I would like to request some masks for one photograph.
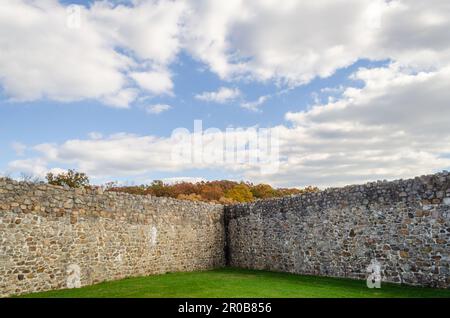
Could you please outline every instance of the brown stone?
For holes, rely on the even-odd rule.
[[[72,215],[70,218],[70,223],[73,224],[77,223],[78,220],[77,217]]]

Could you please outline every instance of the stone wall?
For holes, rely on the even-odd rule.
[[[344,277],[365,279],[367,275],[366,268],[374,259],[381,264],[383,280],[408,284],[446,288],[450,287],[449,259],[450,245],[450,174],[444,173],[391,182],[379,182],[328,190],[315,194],[307,194],[298,196],[225,207],[227,235],[228,262],[230,266],[279,271],[304,274]]]
[[[119,279],[126,277],[178,271],[204,270],[224,266],[224,241],[223,206],[147,196],[140,196],[96,190],[79,189],[73,190],[43,184],[39,185],[0,179],[0,297],[9,295],[88,285],[103,281]]]
[[[227,259],[229,265],[237,267],[282,271],[295,273],[366,279],[366,267],[374,260],[381,263],[383,280],[414,285],[450,288],[450,174],[445,173],[391,182],[380,182],[327,190],[317,193],[225,207],[218,205],[119,193],[85,189],[69,189],[43,184],[32,184],[0,179],[0,296],[90,285],[98,282],[136,276],[178,271],[204,270],[224,266]]]

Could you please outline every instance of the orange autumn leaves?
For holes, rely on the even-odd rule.
[[[128,186],[121,186],[114,182],[108,183],[102,186],[108,191],[121,192],[140,195],[151,195],[159,197],[169,197],[178,199],[226,204],[250,202],[260,199],[266,199],[278,197],[320,191],[317,187],[310,186],[302,189],[294,188],[274,188],[267,184],[259,184],[255,185],[248,182],[238,182],[226,180],[216,181],[206,181],[194,183],[188,182],[182,182],[171,184],[167,184],[160,180],[155,180],[150,185]],[[78,172],[74,170],[68,170],[68,172],[55,175],[50,172],[47,176],[47,180],[49,184],[72,187],[70,188],[85,187],[90,187],[88,176],[84,173]]]
[[[258,199],[265,199],[309,192],[316,192],[320,190],[315,187],[307,187],[303,189],[291,188],[274,188],[267,184],[260,184],[254,185],[251,183],[230,181],[226,180],[218,181],[211,181],[194,183],[186,182],[181,182],[173,184],[166,184],[158,180],[149,185],[131,186],[122,186],[112,185],[107,189],[110,191],[122,192],[145,195],[147,194],[162,197],[170,197],[180,199],[195,201],[199,201],[228,204],[243,202],[251,202]]]

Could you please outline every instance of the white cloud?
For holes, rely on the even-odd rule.
[[[61,144],[43,144],[32,147],[41,154],[36,158],[13,161],[9,166],[15,171],[29,167],[43,171],[48,167],[56,165],[68,165],[76,167],[92,176],[103,177],[137,176],[157,171],[179,172],[195,169],[217,169],[256,182],[266,182],[279,186],[295,186],[316,185],[320,186],[341,185],[381,179],[403,178],[432,172],[450,167],[450,128],[448,124],[450,92],[447,88],[450,84],[450,68],[426,73],[411,73],[397,64],[391,64],[389,68],[361,69],[353,76],[365,82],[364,88],[347,88],[335,102],[315,106],[306,111],[286,114],[286,118],[292,125],[274,126],[280,137],[280,169],[272,174],[261,174],[259,164],[228,162],[193,162],[184,157],[173,159],[172,154],[173,140],[169,138],[118,134],[96,140],[69,140]],[[235,133],[238,139],[246,138],[243,131]]]
[[[126,89],[123,89],[114,94],[103,97],[101,100],[103,103],[112,107],[123,108],[128,108],[130,103],[135,100],[139,93],[136,89],[130,88]]]
[[[154,69],[166,69],[176,56],[179,50],[178,36],[181,16],[185,6],[183,2],[161,1],[136,1],[134,6],[114,5],[108,1],[95,2],[91,7],[81,7],[81,18],[79,28],[68,27],[72,12],[56,0],[32,1],[18,0],[2,3],[0,14],[0,83],[7,97],[13,101],[32,101],[45,98],[58,101],[67,102],[85,99],[96,99],[115,107],[126,107],[135,100],[139,92],[128,87],[131,77],[144,89],[156,94],[166,93],[172,89],[170,75],[167,71],[155,72]]]
[[[50,170],[47,165],[49,163],[45,159],[41,158],[32,158],[28,159],[24,159],[11,161],[8,166],[7,175],[11,172],[18,172],[33,176],[44,177]]]
[[[332,94],[338,94],[342,93],[345,89],[346,88],[342,85],[337,86],[339,87],[326,87],[321,89],[320,91],[321,93]]]
[[[171,65],[183,49],[225,80],[241,80],[270,81],[290,87],[307,83],[317,76],[326,77],[360,59],[390,60],[389,67],[358,70],[352,78],[365,84],[362,88],[342,87],[321,92],[337,94],[325,104],[318,97],[314,106],[306,111],[285,114],[289,124],[277,126],[281,139],[281,163],[279,172],[272,175],[261,175],[255,165],[190,164],[183,160],[170,160],[171,138],[122,134],[83,140],[69,140],[60,144],[44,143],[29,148],[38,152],[38,157],[12,161],[9,165],[13,171],[44,173],[49,167],[71,165],[94,176],[125,176],[145,174],[154,171],[178,171],[197,168],[223,169],[257,181],[269,182],[280,185],[336,185],[383,178],[406,177],[450,167],[449,94],[450,76],[450,7],[447,0],[410,1],[334,0],[306,1],[246,0],[134,1],[132,6],[114,5],[107,1],[97,2],[89,8],[84,8],[81,29],[66,28],[66,9],[55,0],[5,1],[0,12],[0,83],[5,94],[14,101],[33,100],[44,98],[61,101],[96,99],[114,107],[126,107],[143,94],[170,94],[173,90]],[[218,91],[199,94],[196,99],[211,102],[226,103],[242,97],[239,88],[221,87]],[[244,102],[240,106],[255,109],[266,101],[262,97],[256,101]]]
[[[450,167],[450,127],[447,119],[450,114],[448,103],[450,93],[443,88],[450,85],[450,67],[437,72],[410,74],[394,63],[388,68],[362,69],[356,73],[355,78],[365,81],[365,87],[360,89],[348,88],[343,92],[343,97],[332,103],[317,105],[310,110],[297,113],[287,113],[286,118],[293,123],[293,127],[279,127],[283,138],[283,152],[287,159],[281,166],[279,173],[273,176],[273,180],[281,180],[288,183],[304,183],[341,185],[348,183],[398,177],[409,177]]]
[[[69,101],[84,98],[99,98],[120,92],[125,83],[125,78],[121,71],[129,66],[130,61],[113,50],[110,43],[100,36],[93,25],[86,21],[82,30],[66,28],[66,9],[55,0],[44,1],[8,1],[2,4],[0,12],[0,81],[7,95],[14,100],[25,101],[47,98],[62,101]]]
[[[179,38],[179,34],[181,30],[181,19],[187,7],[184,1],[170,1],[166,0],[154,1],[140,1],[134,1],[134,5],[117,5],[112,1],[95,1],[89,12],[87,19],[92,19],[103,36],[107,38],[120,47],[131,49],[137,56],[138,60],[150,62],[155,66],[162,66],[167,65],[174,60],[180,48]]]
[[[294,86],[306,83],[316,77],[326,77],[360,59],[384,60],[389,59],[418,71],[437,70],[450,63],[450,10],[447,0],[435,0],[424,2],[420,0],[331,0],[309,1],[245,0],[134,1],[127,5],[111,1],[95,1],[90,7],[82,7],[80,28],[69,28],[67,24],[69,16],[65,6],[54,0],[16,0],[3,3],[0,15],[0,83],[7,97],[16,101],[32,101],[45,98],[65,102],[86,99],[96,99],[117,107],[126,107],[138,97],[130,93],[130,83],[135,82],[141,90],[139,94],[169,94],[173,89],[170,68],[181,51],[189,53],[223,79],[247,79],[273,82]]]
[[[257,80],[280,80],[291,85],[306,83],[316,76],[328,77],[337,69],[351,64],[364,55],[368,39],[373,38],[371,29],[367,28],[364,13],[371,1],[367,0],[309,1],[278,1],[274,0],[254,1],[231,0],[227,1],[206,1],[195,1],[189,26],[191,31],[188,35],[186,47],[194,55],[209,65],[211,69],[224,79],[247,76]]]
[[[245,102],[241,103],[241,107],[245,108],[252,111],[259,111],[259,107],[263,105],[271,96],[269,95],[262,95],[264,96],[260,96],[257,100],[249,102]]]
[[[134,72],[130,74],[130,77],[133,78],[140,87],[145,90],[151,93],[158,95],[166,94],[170,95],[172,94],[173,84],[170,73],[166,71],[154,71],[152,72]]]
[[[170,105],[164,104],[155,104],[153,105],[149,105],[145,107],[146,112],[150,114],[159,114],[166,111],[171,109],[172,108]]]
[[[195,96],[196,99],[208,102],[213,102],[222,104],[227,103],[234,100],[240,96],[241,94],[240,90],[236,88],[232,88],[222,87],[217,90],[219,91],[208,92],[204,92]]]
[[[103,138],[103,134],[102,134],[98,132],[91,132],[88,134],[89,138],[96,140],[101,139]]]
[[[192,3],[193,9],[188,17],[189,32],[186,33],[184,45],[189,52],[208,65],[210,69],[224,79],[247,78],[262,81],[271,80],[293,86],[308,82],[315,77],[328,77],[340,68],[348,66],[363,58],[379,60],[391,59],[416,68],[434,68],[447,64],[450,59],[450,36],[447,31],[450,26],[450,10],[446,0],[436,0],[424,2],[419,0],[402,1],[364,0],[279,1],[275,0],[237,0],[223,1],[197,0]]]
[[[214,141],[222,141],[220,132],[209,132],[203,146],[188,141],[182,145],[190,146],[204,158],[200,161],[193,160],[192,156],[186,154],[179,156],[173,154],[180,141],[175,137],[162,138],[153,136],[141,136],[124,133],[120,133],[95,139],[78,139],[68,140],[60,144],[48,143],[35,145],[32,149],[38,153],[35,157],[12,161],[9,166],[11,172],[27,172],[31,169],[38,169],[41,174],[46,168],[54,165],[75,167],[79,170],[87,173],[94,178],[104,178],[113,179],[120,177],[140,176],[155,171],[175,172],[190,169],[210,168],[215,169],[228,169],[232,171],[236,171],[250,165],[245,162],[235,164],[235,162],[224,163],[223,160],[211,160],[214,154],[207,150],[214,150]],[[237,130],[231,136],[237,141],[247,137],[247,132]],[[189,138],[195,136],[190,132]]]

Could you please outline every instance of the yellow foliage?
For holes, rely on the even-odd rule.
[[[249,186],[243,183],[242,183],[235,186],[229,190],[225,192],[225,197],[233,200],[237,202],[249,202],[253,201],[254,198]]]

